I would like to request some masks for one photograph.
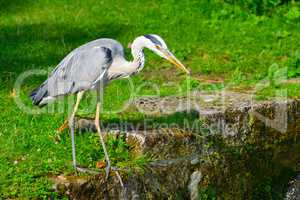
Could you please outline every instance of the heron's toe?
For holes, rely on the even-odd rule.
[[[90,169],[77,166],[76,169],[77,172],[85,173],[92,174],[98,174],[101,172]]]

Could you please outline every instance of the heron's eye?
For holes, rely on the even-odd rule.
[[[161,50],[161,47],[158,45],[156,45],[156,48],[159,50]]]

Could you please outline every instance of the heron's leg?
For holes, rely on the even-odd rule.
[[[97,100],[96,111],[95,122],[95,126],[99,135],[101,144],[104,152],[107,165],[106,168],[106,180],[108,179],[111,166],[109,157],[107,151],[104,141],[102,133],[100,127],[100,119],[99,121],[100,113],[100,109],[101,105],[100,98],[100,90],[98,89],[102,89],[102,91],[103,93],[103,88],[100,86],[101,87],[97,89]],[[118,179],[121,185],[123,189],[124,187],[124,185],[121,177],[118,171],[114,169]]]
[[[95,124],[97,131],[97,132],[99,135],[101,143],[105,156],[107,166],[106,167],[106,180],[108,179],[111,166],[109,157],[107,151],[104,141],[102,133],[100,127],[100,119],[99,121],[100,109],[101,105],[100,101],[97,101],[96,111]],[[124,187],[124,185],[121,177],[117,169],[114,169],[118,179],[121,185],[123,189]]]
[[[110,161],[107,151],[104,141],[102,133],[100,128],[100,124],[99,120],[100,110],[101,104],[99,98],[99,94],[97,97],[96,114],[95,121],[95,125],[97,132],[99,135],[101,144],[104,152],[107,165],[106,168],[106,178],[107,180],[109,175],[111,164],[110,166]]]
[[[76,158],[76,154],[75,139],[74,130],[75,126],[75,122],[74,120],[76,112],[78,108],[80,102],[83,96],[84,92],[85,91],[81,91],[77,93],[77,99],[72,112],[69,118],[68,123],[69,121],[69,126],[71,135],[72,147],[72,154],[73,166],[76,171],[77,169]]]

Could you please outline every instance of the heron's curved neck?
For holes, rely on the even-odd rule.
[[[142,49],[137,52],[132,51],[133,60],[132,63],[136,66],[138,71],[144,67],[145,61],[145,57]]]
[[[133,64],[137,71],[141,70],[144,66],[145,62],[145,57],[143,52],[144,44],[144,40],[139,37],[133,41],[131,48],[131,52],[133,57],[132,65]]]

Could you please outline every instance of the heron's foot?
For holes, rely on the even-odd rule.
[[[113,171],[116,175],[118,179],[120,184],[122,187],[123,189],[124,187],[124,185],[118,169],[117,167],[114,167],[109,164],[111,163],[108,163],[105,169],[106,173],[106,181],[107,181],[109,177],[110,171]]]
[[[96,167],[99,169],[103,169],[105,166],[106,177],[105,177],[107,182],[107,180],[108,180],[110,172],[112,171],[113,172],[116,174],[119,181],[122,187],[124,187],[124,186],[121,176],[120,176],[118,167],[112,166],[111,167],[110,162],[99,161],[98,163],[97,161]]]
[[[98,161],[96,164],[96,168],[100,169],[104,169],[105,167],[106,179],[107,181],[109,177],[109,175],[111,170],[113,170],[110,164],[111,163],[106,161],[100,160],[102,161]]]
[[[82,167],[76,166],[76,168],[75,168],[77,172],[85,173],[92,174],[99,174],[100,172],[101,171],[97,171],[95,170]]]

